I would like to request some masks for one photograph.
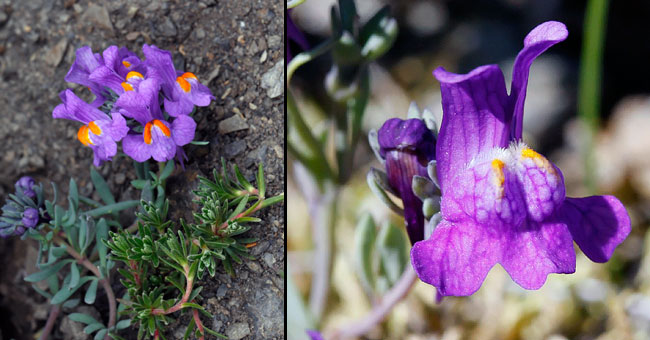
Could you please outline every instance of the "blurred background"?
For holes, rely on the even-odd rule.
[[[574,275],[550,275],[544,287],[537,291],[526,291],[516,285],[499,265],[494,267],[480,290],[471,297],[447,298],[436,305],[434,288],[418,280],[405,299],[394,308],[385,321],[367,334],[367,338],[419,339],[650,339],[650,154],[650,1],[611,1],[606,12],[601,95],[586,99],[601,104],[595,109],[599,118],[590,144],[588,124],[578,116],[579,76],[584,38],[584,24],[587,2],[554,0],[410,1],[365,0],[356,2],[361,24],[386,4],[400,27],[394,46],[370,68],[370,97],[363,123],[364,132],[381,127],[384,121],[393,117],[405,118],[411,100],[439,116],[441,112],[439,85],[431,73],[438,65],[456,73],[465,73],[481,65],[497,63],[503,70],[509,87],[512,64],[528,32],[543,21],[556,20],[565,23],[569,31],[569,39],[551,48],[532,64],[525,107],[524,138],[534,149],[545,155],[563,171],[568,196],[585,196],[593,193],[616,195],[627,207],[632,220],[632,232],[607,264],[592,263],[577,249],[577,269]],[[356,154],[352,178],[341,192],[334,243],[335,251],[330,292],[320,326],[325,335],[367,314],[373,308],[358,277],[354,261],[354,229],[360,215],[369,212],[378,224],[389,220],[402,229],[404,222],[372,194],[366,183],[366,174],[371,166],[382,168],[363,137]],[[288,247],[289,275],[301,297],[309,297],[314,244],[310,227],[308,206],[295,179],[293,159],[289,157],[288,178]],[[291,82],[290,87],[307,122],[317,132],[327,130],[329,114],[323,80],[332,63],[331,57],[327,53],[298,69]],[[335,1],[309,0],[291,11],[291,17],[313,47],[330,36],[329,11]],[[586,166],[584,160],[587,152],[592,152],[593,162]],[[584,178],[593,178],[595,183],[590,189]]]

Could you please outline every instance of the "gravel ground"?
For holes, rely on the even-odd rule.
[[[53,181],[61,188],[66,188],[69,177],[76,178],[81,194],[88,194],[92,188],[88,171],[92,164],[92,151],[76,141],[77,123],[51,119],[51,111],[59,102],[58,93],[71,85],[62,80],[74,60],[76,49],[89,44],[96,53],[111,45],[125,46],[139,53],[143,44],[148,43],[172,51],[176,65],[196,74],[217,98],[209,107],[200,108],[195,116],[198,124],[196,139],[210,141],[209,146],[189,146],[184,149],[189,157],[187,171],[175,173],[168,185],[173,209],[171,213],[173,220],[181,217],[191,220],[191,190],[197,186],[197,175],[209,175],[222,156],[242,168],[245,176],[252,177],[259,162],[264,164],[269,194],[280,194],[284,189],[283,46],[283,3],[257,0],[223,1],[113,1],[95,2],[68,0],[55,1],[47,0],[13,1],[1,0],[0,5],[0,178],[0,200],[13,190],[13,184],[20,176],[31,175],[41,181]],[[284,207],[280,204],[260,213],[263,222],[249,233],[261,241],[251,250],[257,259],[234,266],[238,276],[232,279],[221,268],[215,277],[203,280],[202,302],[215,317],[205,324],[233,339],[283,339]],[[5,264],[0,270],[0,338],[28,339],[44,325],[48,307],[21,279],[34,270],[35,248],[18,240],[0,240],[0,252]],[[100,172],[109,178],[109,184],[118,199],[135,199],[138,195],[128,184],[136,176],[130,161],[123,157],[101,166]],[[79,334],[72,335],[75,325],[59,318],[54,338],[83,339]],[[172,339],[182,337],[186,320],[181,317],[180,324],[169,325],[167,336]]]

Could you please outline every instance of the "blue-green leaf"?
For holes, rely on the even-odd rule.
[[[357,273],[365,289],[371,292],[374,290],[375,280],[375,272],[373,264],[374,257],[374,246],[377,234],[375,223],[370,213],[365,213],[359,220],[355,229],[354,243],[355,263],[357,267]]]
[[[59,304],[65,301],[73,294],[84,284],[93,278],[88,276],[80,279],[80,283],[76,286],[71,286],[69,282],[64,282],[64,284],[58,292],[54,296],[50,302],[52,304]]]
[[[392,223],[386,222],[382,227],[377,238],[377,242],[376,246],[381,260],[381,267],[386,278],[391,286],[397,282],[401,276],[408,262],[407,240],[403,231]]]
[[[92,323],[94,324],[90,324],[83,329],[83,331],[85,334],[89,334],[89,335],[96,331],[105,327],[103,324],[99,323]]]
[[[163,181],[171,175],[174,169],[175,163],[176,162],[172,159],[173,160],[168,161],[165,166],[159,178],[160,181]]]
[[[46,279],[55,274],[62,268],[67,264],[75,260],[70,259],[66,259],[68,260],[63,260],[52,265],[39,272],[30,275],[24,278],[25,281],[30,282],[37,282]]]
[[[69,195],[68,195],[74,205],[74,210],[77,210],[79,201],[79,198],[77,186],[75,181],[71,177],[69,185]]]
[[[86,314],[76,313],[72,313],[67,316],[71,319],[71,320],[85,324],[90,324],[101,323],[92,317]]]
[[[93,304],[95,301],[97,288],[98,286],[98,279],[93,279],[90,284],[84,298],[84,302],[87,304]]]
[[[78,267],[73,261],[70,265],[70,270],[71,274],[70,285],[68,285],[72,288],[76,287],[79,283],[80,275]]]
[[[106,264],[107,247],[101,240],[108,240],[108,226],[105,219],[102,217],[96,225],[97,230],[96,231],[96,240],[97,248],[100,259],[100,266],[105,268]]]
[[[131,320],[129,319],[125,319],[127,320],[122,320],[117,323],[115,327],[116,327],[117,330],[119,330],[127,328],[131,325]]]
[[[84,213],[89,216],[97,218],[103,215],[116,213],[116,212],[133,207],[137,206],[140,202],[139,200],[131,200],[127,201],[124,201],[112,204],[106,205],[102,207],[90,210]]]
[[[103,329],[99,331],[95,334],[94,340],[99,340],[103,339],[106,334],[108,331],[107,329]]]
[[[91,168],[91,179],[94,185],[95,189],[104,203],[108,205],[115,203],[115,199],[103,177],[93,168]]]

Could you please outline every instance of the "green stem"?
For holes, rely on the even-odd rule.
[[[369,96],[369,74],[367,66],[362,66],[359,76],[359,93],[352,98],[347,100],[346,105],[347,130],[346,132],[347,144],[339,163],[339,180],[341,184],[346,183],[352,173],[352,169],[355,151],[361,134],[361,127],[365,111]]]
[[[311,50],[300,53],[293,58],[287,67],[287,77],[286,84],[290,84],[293,75],[298,68],[304,64],[312,60],[330,50],[334,45],[336,41],[335,39],[329,38]]]
[[[288,123],[298,134],[303,145],[305,145],[313,158],[321,160],[322,168],[319,172],[323,172],[324,178],[335,178],[334,173],[327,160],[321,145],[312,133],[308,125],[306,124],[301,115],[290,91],[286,95],[287,101],[287,105]],[[293,150],[296,151],[294,146],[292,145]]]
[[[597,131],[599,124],[600,101],[602,80],[602,69],[603,49],[605,38],[607,19],[608,0],[589,0],[586,10],[584,28],[584,39],[582,49],[578,99],[578,114],[587,129],[585,148],[585,184],[592,193],[596,190],[593,149],[594,145],[594,136]]]

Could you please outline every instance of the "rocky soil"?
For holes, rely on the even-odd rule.
[[[192,199],[191,190],[197,186],[197,175],[208,176],[222,157],[243,169],[244,175],[252,177],[258,163],[264,163],[269,194],[278,194],[284,191],[284,101],[283,22],[284,4],[279,1],[240,0],[236,1],[126,1],[41,0],[19,1],[0,0],[0,169],[0,200],[13,191],[13,184],[20,176],[30,175],[43,182],[53,181],[61,188],[66,188],[70,177],[76,178],[81,194],[88,195],[93,188],[88,175],[92,162],[92,151],[75,140],[78,123],[51,119],[51,112],[59,102],[58,93],[70,86],[63,79],[74,59],[76,49],[89,44],[95,52],[112,45],[125,46],[139,53],[143,44],[154,44],[173,53],[176,66],[194,73],[211,89],[217,99],[208,107],[200,108],[194,116],[198,123],[196,139],[210,141],[209,146],[189,146],[184,149],[189,157],[186,172],[177,171],[168,183],[172,219],[184,218],[191,220]],[[284,339],[283,295],[284,255],[284,205],[278,204],[258,214],[264,221],[248,233],[260,241],[251,250],[256,259],[235,266],[237,277],[233,279],[220,269],[215,278],[203,279],[202,303],[215,316],[205,324],[232,339]],[[34,244],[12,239],[0,241],[0,255],[4,264],[0,268],[0,339],[31,339],[44,325],[49,307],[22,278],[33,271],[36,252]],[[131,161],[121,156],[98,169],[107,179],[117,199],[137,199],[138,193],[128,184],[136,177]],[[53,335],[54,339],[85,339],[77,324],[60,317]],[[167,339],[182,338],[186,319],[182,318],[168,328]],[[80,312],[105,314],[101,305]],[[132,328],[121,333],[128,337],[137,331]],[[114,287],[120,285],[114,276]]]

